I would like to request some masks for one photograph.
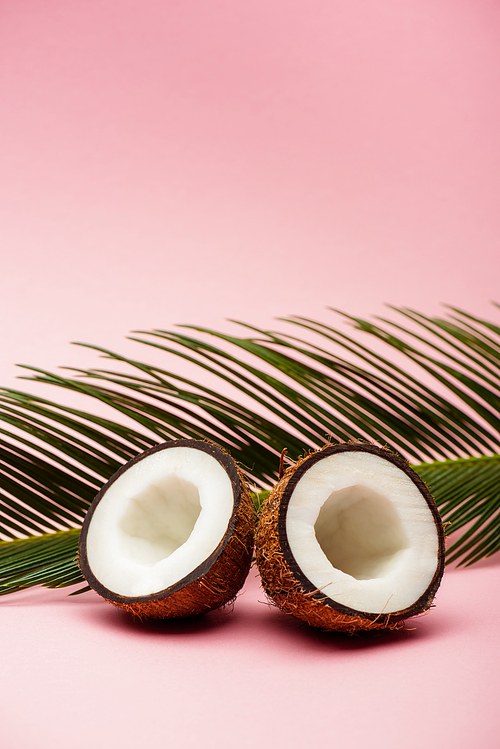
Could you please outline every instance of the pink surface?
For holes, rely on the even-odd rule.
[[[228,317],[270,327],[272,317],[293,313],[332,321],[327,304],[360,315],[382,312],[384,302],[437,313],[441,301],[492,317],[489,299],[498,299],[500,219],[500,5],[488,0],[381,1],[208,3],[120,0],[1,0],[0,5],[0,170],[1,176],[0,383],[14,384],[15,361],[53,368],[60,364],[93,365],[91,353],[67,346],[68,340],[83,340],[124,351],[127,330],[193,323],[229,330]],[[250,580],[233,613],[218,613],[190,625],[135,625],[92,595],[66,600],[64,592],[33,591],[0,600],[3,677],[0,689],[1,743],[7,749],[128,746],[305,746],[311,743],[461,749],[498,747],[498,564],[447,573],[434,611],[417,622],[415,631],[390,637],[349,639],[312,633],[263,605],[256,581]]]
[[[499,566],[448,573],[438,594],[436,608],[397,634],[353,637],[319,633],[266,606],[253,570],[232,612],[217,612],[187,623],[137,624],[93,593],[66,601],[62,592],[19,593],[2,603],[1,631],[4,647],[3,661],[2,738],[4,747],[89,747],[121,746],[126,749],[138,746],[276,747],[317,745],[416,749],[425,745],[444,749],[491,748],[499,746],[498,689],[500,604],[496,592],[500,584]]]

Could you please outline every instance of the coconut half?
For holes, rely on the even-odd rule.
[[[210,611],[232,600],[245,581],[251,563],[254,537],[254,512],[251,497],[242,475],[231,457],[212,444],[191,440],[180,440],[162,444],[148,450],[124,465],[104,486],[89,509],[82,527],[79,544],[79,565],[90,586],[108,601],[140,617],[164,618],[189,616]]]
[[[429,609],[442,577],[444,566],[444,536],[442,523],[433,499],[424,483],[403,459],[380,447],[366,444],[342,444],[329,446],[310,455],[288,469],[269,497],[262,511],[256,537],[257,561],[264,589],[269,597],[283,610],[312,625],[325,629],[353,632],[362,629],[395,628],[405,619]]]

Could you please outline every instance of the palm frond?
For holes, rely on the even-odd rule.
[[[41,585],[48,588],[55,588],[73,585],[84,580],[76,562],[79,532],[78,528],[66,531],[7,542],[0,544],[0,595],[4,595],[34,586]],[[89,588],[85,588],[74,592],[81,592]]]
[[[464,530],[449,548],[449,560],[469,564],[500,549],[500,326],[452,307],[445,318],[432,318],[408,309],[395,310],[401,319],[369,321],[339,313],[357,329],[352,335],[341,326],[334,327],[302,317],[285,318],[288,333],[264,330],[239,322],[247,337],[225,334],[190,325],[186,332],[161,330],[136,332],[132,338],[140,347],[152,347],[166,359],[166,369],[98,347],[87,346],[119,368],[76,370],[65,376],[28,366],[27,378],[84,396],[88,402],[102,404],[118,418],[106,418],[17,390],[0,388],[0,539],[0,592],[7,593],[32,585],[65,586],[82,580],[75,562],[77,532],[88,506],[102,484],[126,461],[157,442],[186,437],[210,440],[229,450],[258,488],[267,489],[277,478],[280,453],[285,446],[292,460],[329,440],[367,440],[386,445],[408,458],[433,491],[444,520],[452,523],[451,530]],[[199,381],[175,373],[171,365],[177,358],[200,371]]]
[[[448,532],[453,533],[465,527],[465,531],[447,548],[447,562],[462,560],[460,564],[469,565],[500,550],[500,455],[488,456],[464,458],[414,466],[420,475],[430,488],[435,498],[442,517],[449,525]]]

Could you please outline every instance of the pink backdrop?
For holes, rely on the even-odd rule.
[[[91,353],[66,345],[74,339],[126,351],[123,336],[130,330],[193,323],[230,330],[229,317],[269,326],[275,316],[295,313],[333,322],[327,304],[359,315],[381,314],[384,302],[435,313],[443,301],[493,318],[489,299],[498,299],[500,219],[500,4],[490,0],[379,0],[214,2],[113,0],[0,0],[0,171],[1,177],[0,383],[15,384],[15,362],[45,366],[94,364]],[[433,612],[416,622],[414,632],[370,640],[337,638],[311,632],[267,607],[253,576],[232,613],[218,613],[188,626],[135,625],[92,594],[66,601],[64,591],[30,591],[0,600],[2,679],[0,685],[0,738],[5,749],[161,746],[188,747],[301,747],[310,744],[405,748],[490,749],[499,745],[498,690],[499,561],[494,559],[469,570],[447,572]]]

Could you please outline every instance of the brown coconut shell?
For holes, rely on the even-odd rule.
[[[79,541],[79,566],[89,585],[106,600],[141,619],[181,618],[205,613],[232,602],[243,585],[250,569],[254,545],[255,513],[250,493],[242,473],[231,457],[214,444],[193,440],[177,440],[158,445],[142,453],[120,468],[103,487],[90,507],[84,521]],[[132,598],[114,593],[101,584],[92,571],[87,558],[86,539],[95,509],[111,484],[133,465],[154,453],[173,447],[187,447],[207,453],[219,461],[230,478],[234,500],[233,512],[226,531],[218,546],[210,556],[187,576],[174,585],[150,595]]]
[[[302,458],[294,465],[288,468],[269,496],[262,509],[256,533],[256,559],[264,590],[270,601],[283,611],[310,625],[321,629],[352,633],[362,630],[396,629],[401,627],[404,620],[426,611],[430,608],[444,572],[445,551],[443,525],[434,500],[426,485],[404,459],[388,450],[372,444],[356,443],[342,443],[325,447]],[[425,500],[434,519],[438,541],[438,556],[435,574],[425,593],[407,609],[388,614],[377,614],[355,610],[340,604],[315,587],[295,560],[288,541],[286,531],[286,518],[288,506],[292,493],[299,480],[310,467],[320,460],[332,454],[346,451],[361,451],[377,455],[394,464],[406,474],[417,487]]]

